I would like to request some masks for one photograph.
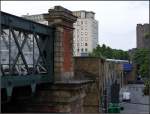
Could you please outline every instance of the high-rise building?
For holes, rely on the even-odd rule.
[[[74,28],[73,41],[73,52],[74,56],[87,56],[89,52],[92,52],[95,47],[96,49],[96,47],[98,43],[98,22],[99,21],[95,20],[95,13],[93,12],[83,11],[83,10],[81,11],[73,11],[73,15],[77,16],[78,17],[77,21],[73,25],[75,29]],[[39,14],[37,15],[24,15],[21,17],[28,19],[38,22],[42,24],[48,25],[48,21],[46,21],[45,16],[46,15],[48,14]]]
[[[143,24],[145,25],[139,24],[138,23],[136,29],[136,33],[137,37],[136,35],[137,39],[137,48],[145,48],[150,49],[150,25],[148,24]]]
[[[76,23],[74,23],[74,29],[75,27],[74,34],[74,41],[73,39],[74,43],[73,42],[74,46],[74,56],[84,56],[88,55],[89,52],[92,52],[95,47],[96,49],[96,47],[98,43],[98,22],[99,21],[95,20],[95,14],[94,12],[90,12],[81,10],[82,11],[73,11],[73,14],[78,17]]]

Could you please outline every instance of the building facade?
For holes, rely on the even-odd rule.
[[[137,37],[136,35],[137,39],[137,46],[138,50],[140,48],[145,48],[150,49],[150,31],[149,33],[150,29],[150,27],[149,29],[150,25],[148,24],[142,24],[144,25],[140,24],[137,24],[136,31],[136,33]]]
[[[73,38],[73,55],[76,56],[87,56],[90,51],[91,53],[93,49],[96,48],[96,47],[98,43],[98,22],[99,21],[95,20],[95,14],[94,12],[80,11],[73,11],[73,15],[77,17],[77,21],[73,24],[74,29]],[[38,14],[36,15],[24,15],[21,17],[28,19],[38,22],[42,24],[44,24],[48,25],[48,20],[47,22],[45,18],[47,14]]]
[[[88,55],[89,52],[92,52],[93,49],[96,48],[96,47],[98,43],[98,22],[99,21],[95,20],[95,14],[94,12],[82,11],[74,11],[73,14],[78,17],[77,20],[74,24],[74,29],[75,27],[74,34],[74,44],[73,42],[74,46],[74,56],[84,56]]]
[[[48,25],[48,21],[45,19],[44,15],[47,15],[45,14],[40,14],[32,15],[26,14],[28,15],[22,15],[22,17],[36,22],[43,24]]]

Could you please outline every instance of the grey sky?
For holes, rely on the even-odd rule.
[[[50,8],[56,5],[60,5],[64,7],[73,11],[76,10],[82,10],[93,11],[97,14],[95,14],[96,18],[99,22],[99,44],[103,44],[103,43],[113,48],[126,50],[137,47],[136,46],[136,24],[141,23],[141,24],[148,23],[149,23],[149,1],[2,1],[1,4],[1,10],[18,16],[24,15],[28,13],[31,14],[36,14],[47,13],[49,8]]]

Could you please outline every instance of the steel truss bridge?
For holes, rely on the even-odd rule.
[[[7,92],[7,96],[11,96],[13,88],[15,87],[28,86],[30,85],[33,93],[35,90],[36,85],[40,83],[52,83],[53,81],[53,70],[54,64],[53,66],[54,56],[53,58],[54,52],[54,45],[53,41],[54,37],[54,31],[55,31],[54,27],[50,26],[43,25],[32,21],[3,12],[0,12],[1,19],[0,22],[1,26],[0,45],[0,69],[1,85],[1,89],[5,88]]]

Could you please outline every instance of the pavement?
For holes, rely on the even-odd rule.
[[[144,89],[144,85],[142,84],[132,84],[128,85],[125,87],[121,89],[121,92],[125,90],[126,88],[131,94],[131,102],[127,103],[125,102],[121,102],[120,105],[124,107],[124,110],[120,112],[122,113],[120,114],[150,114],[149,111],[150,104],[149,103],[149,96],[144,96],[142,90]]]

